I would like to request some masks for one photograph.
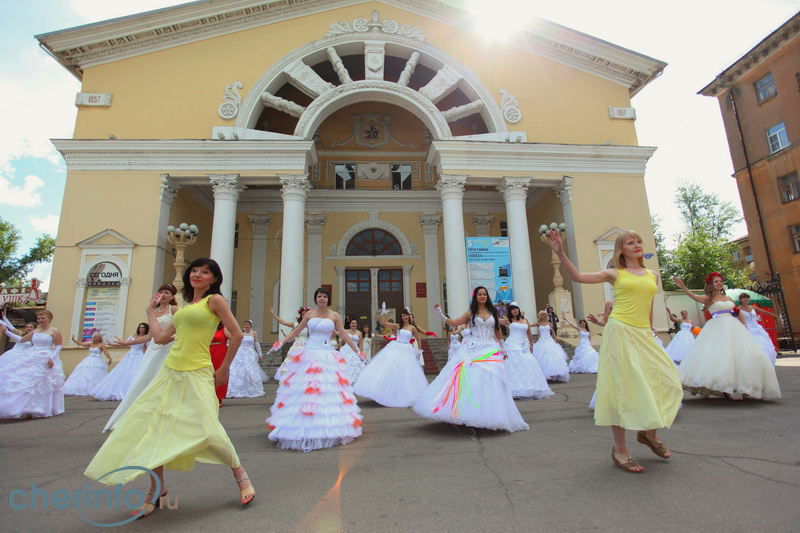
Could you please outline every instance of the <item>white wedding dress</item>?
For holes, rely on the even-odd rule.
[[[9,359],[0,372],[0,418],[20,418],[24,416],[39,417],[50,417],[64,412],[64,376],[57,361],[53,368],[48,368],[48,362],[53,358],[53,336],[39,332],[33,332],[31,347]],[[12,357],[10,352],[1,357]]]
[[[505,342],[505,346],[508,356],[506,363],[513,398],[532,399],[539,399],[548,397],[555,394],[550,388],[538,362],[533,356],[528,346],[527,332],[529,328],[529,324],[518,322],[511,322],[509,329],[509,335]]]

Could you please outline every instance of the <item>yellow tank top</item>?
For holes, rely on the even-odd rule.
[[[617,269],[618,276],[614,284],[616,302],[610,316],[634,327],[650,328],[650,313],[653,297],[657,291],[656,279],[654,274],[648,269],[644,275],[638,276],[630,273],[624,269]]]
[[[173,321],[176,331],[176,339],[165,362],[166,366],[175,370],[186,371],[195,370],[212,365],[209,347],[220,319],[208,308],[209,295],[197,303],[188,305],[178,310],[174,315]]]

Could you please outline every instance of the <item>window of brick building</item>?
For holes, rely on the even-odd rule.
[[[335,189],[344,190],[351,190],[355,189],[355,164],[345,163],[343,164],[335,164]]]
[[[784,203],[800,198],[800,181],[798,178],[797,173],[792,173],[785,176],[778,178],[778,182],[779,186],[781,199]]]
[[[788,137],[784,123],[783,122],[769,129],[766,133],[770,149],[770,153],[775,153],[789,145]]]
[[[789,226],[790,234],[793,244],[793,249],[795,253],[800,253],[800,224],[796,225]]]
[[[758,102],[762,102],[774,96],[777,92],[773,76],[770,72],[767,75],[755,82],[754,86],[756,91]]]

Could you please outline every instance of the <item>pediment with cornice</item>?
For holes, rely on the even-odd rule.
[[[212,2],[194,2],[173,7],[38,35],[37,39],[62,65],[80,79],[87,68],[223,35],[363,3],[357,0],[272,0],[225,0]],[[508,41],[514,46],[571,67],[626,86],[632,96],[661,73],[667,64],[657,60],[548,21],[537,18]],[[471,14],[463,7],[463,2],[426,0],[378,0],[378,3],[389,5],[468,31],[472,26]],[[319,39],[332,39],[344,33],[364,33],[365,37],[376,32],[402,37],[419,42],[425,39],[424,28],[407,25],[401,20],[381,21],[380,26],[370,25],[369,9],[365,9],[364,17],[351,21],[341,21],[332,14],[329,31]]]

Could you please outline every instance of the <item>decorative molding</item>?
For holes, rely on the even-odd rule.
[[[525,178],[503,177],[499,186],[497,186],[497,190],[502,194],[505,202],[510,202],[515,200],[525,202],[529,186],[532,178]]]
[[[636,120],[636,115],[635,108],[631,107],[617,107],[609,106],[608,109],[609,118],[615,119]]]
[[[420,58],[420,52],[414,51],[411,55],[404,68],[399,78],[397,83],[403,86],[407,86],[415,70]]]
[[[556,189],[556,195],[562,204],[562,205],[570,204],[572,200],[572,186],[573,178],[569,176],[563,176],[561,183]]]
[[[337,23],[331,23],[329,31],[326,33],[326,37],[332,37],[345,34],[358,33],[380,33],[404,36],[421,42],[425,42],[425,36],[423,31],[419,27],[408,25],[400,25],[396,21],[387,19],[381,22],[377,9],[372,12],[371,20],[364,18],[357,18],[351,23],[344,21]]]
[[[209,174],[208,176],[210,181],[215,203],[221,201],[230,201],[237,202],[241,193],[246,187],[239,182],[239,174]]]
[[[363,117],[359,114],[353,114],[353,129],[350,137],[343,141],[336,141],[331,143],[328,148],[331,149],[348,144],[352,142],[359,146],[371,149],[383,147],[391,141],[400,146],[415,149],[413,143],[404,143],[396,138],[391,131],[391,117],[388,113],[381,118],[379,114],[375,113],[365,113]]]
[[[384,80],[385,47],[385,42],[380,41],[364,40],[365,79],[372,80]]]
[[[337,273],[337,276],[341,277],[344,276],[346,269],[346,267],[344,266],[334,266],[335,269]]]
[[[397,240],[400,245],[402,251],[403,257],[414,255],[412,252],[411,243],[401,228],[389,222],[369,216],[367,220],[363,220],[354,224],[344,231],[339,240],[337,247],[335,257],[345,257],[347,246],[354,236],[362,231],[373,228],[381,229],[393,235]],[[348,259],[360,256],[347,256]],[[364,256],[369,258],[374,260],[373,256]],[[388,256],[381,256],[380,257],[385,258]]]
[[[265,92],[259,97],[264,105],[270,107],[287,114],[298,119],[305,112],[306,108],[294,102],[274,95],[268,92]]]
[[[335,257],[337,256],[337,245],[336,243],[332,243],[329,247],[329,252],[330,256]]]
[[[312,187],[307,178],[307,174],[300,174],[298,175],[279,175],[279,180],[282,186],[281,192],[284,203],[288,201],[298,201],[305,202],[308,192]]]
[[[334,85],[324,80],[310,67],[298,59],[290,65],[284,72],[290,83],[312,99],[333,89]]]
[[[499,91],[502,96],[501,99],[500,106],[506,121],[512,124],[515,124],[521,121],[522,115],[518,108],[518,102],[515,97],[505,89],[501,88]]]
[[[309,235],[321,235],[323,231],[326,221],[326,216],[321,214],[309,214],[305,216],[305,224]]]
[[[391,179],[391,163],[385,163],[371,162],[373,163],[361,164],[356,164],[356,179],[371,180],[383,180],[387,181]]]
[[[112,93],[96,93],[78,92],[76,95],[75,106],[78,107],[93,106],[110,107],[112,104]]]
[[[319,161],[315,162],[312,168],[312,172],[311,179],[313,181],[320,181],[320,169],[321,165]]]
[[[419,246],[415,243],[411,243],[410,246],[410,255],[414,256],[418,256],[419,254]]]
[[[74,245],[82,249],[91,248],[101,248],[105,249],[112,248],[124,248],[127,254],[136,244],[118,232],[109,228],[87,238],[77,243]],[[120,243],[100,244],[95,244],[96,241],[106,236],[110,236],[120,241]],[[112,252],[104,249],[104,253],[114,253]]]
[[[404,265],[402,268],[403,274],[407,276],[408,275],[409,275],[413,268],[413,265]]]
[[[264,214],[259,214],[255,215],[248,215],[248,217],[252,230],[254,236],[266,236],[269,227],[272,221],[272,216]]]
[[[331,46],[326,49],[326,52],[330,62],[337,74],[342,84],[352,83],[353,81],[342,61],[335,48]]]
[[[449,122],[454,122],[460,119],[480,112],[484,106],[483,102],[478,99],[467,104],[455,107],[442,112],[443,117]]]
[[[456,199],[461,200],[464,194],[464,188],[468,177],[464,175],[440,175],[435,187],[440,193],[442,200]]]
[[[486,237],[490,236],[490,227],[495,217],[492,215],[473,215],[472,222],[476,229],[476,236],[481,237]]]
[[[168,205],[172,204],[179,191],[180,186],[171,179],[169,174],[165,173],[160,175],[160,183],[161,189],[160,200]]]
[[[420,89],[419,93],[433,102],[436,103],[452,92],[463,78],[460,72],[455,68],[449,64],[445,64],[428,84]]]
[[[439,226],[441,222],[442,216],[440,215],[420,215],[419,220],[423,230],[423,233],[426,234],[438,235]]]
[[[222,104],[221,103],[218,109],[218,113],[221,118],[228,120],[235,118],[238,114],[242,99],[238,91],[238,89],[244,88],[242,82],[238,81],[234,81],[231,85],[226,86]]]

